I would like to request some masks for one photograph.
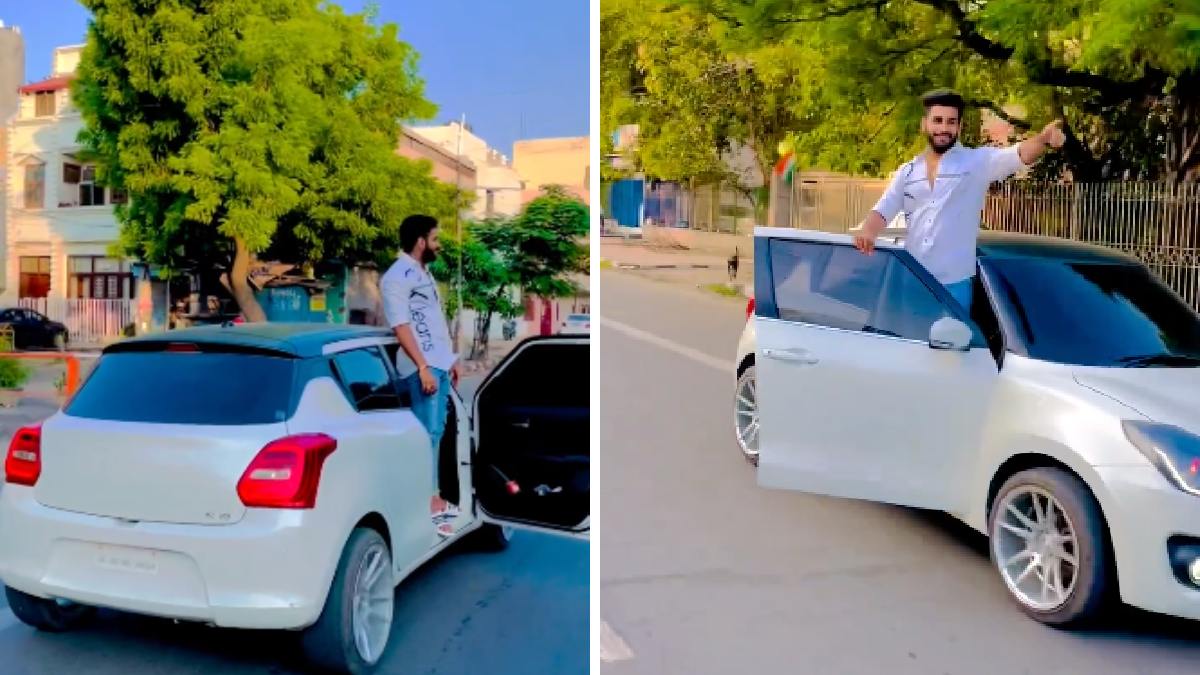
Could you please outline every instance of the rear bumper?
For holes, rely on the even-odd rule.
[[[343,543],[331,539],[326,528],[306,526],[314,512],[250,509],[237,524],[212,526],[153,523],[124,524],[114,519],[53,509],[37,503],[30,488],[5,484],[0,493],[0,578],[13,588],[38,597],[62,599],[141,614],[208,623],[230,628],[293,629],[310,626],[320,615]]]

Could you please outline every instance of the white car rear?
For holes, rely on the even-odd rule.
[[[519,406],[529,395],[521,368],[576,369],[586,391],[587,338],[554,338],[525,342],[478,390],[486,411],[469,415],[456,394],[440,454],[442,495],[453,496],[464,513],[455,537],[440,538],[429,515],[433,454],[426,431],[411,412],[393,366],[397,344],[385,330],[273,325],[196,329],[124,342],[108,349],[85,384],[62,412],[15,435],[6,460],[6,484],[0,494],[0,573],[17,617],[44,630],[63,630],[79,622],[91,606],[239,628],[304,629],[309,656],[320,664],[357,673],[371,668],[381,657],[391,628],[393,586],[451,542],[469,534],[503,548],[512,525],[587,537],[587,489],[574,480],[540,511],[507,488],[547,481],[547,474],[587,476],[587,422],[577,422],[580,395],[559,391],[562,443],[536,445],[549,414],[536,418],[526,446],[484,442],[502,431],[475,432],[510,401]],[[570,447],[575,464],[558,461],[564,447]],[[496,466],[505,466],[503,488],[496,488]]]
[[[566,334],[585,335],[590,333],[590,315],[586,314],[570,314],[565,318],[560,334]]]

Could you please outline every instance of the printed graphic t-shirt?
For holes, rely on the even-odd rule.
[[[449,370],[459,358],[452,348],[448,327],[439,296],[436,282],[428,272],[410,256],[402,252],[397,260],[380,279],[380,288],[384,312],[389,326],[393,328],[402,325],[409,325],[428,366],[442,370]],[[398,349],[396,368],[400,375],[406,377],[418,372],[415,364],[402,349]]]

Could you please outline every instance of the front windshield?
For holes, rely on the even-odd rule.
[[[1200,367],[1200,315],[1141,265],[1112,262],[1078,262],[1050,259],[988,259],[986,264],[995,282],[998,306],[1016,333],[1013,337],[1031,357],[1041,360],[1087,366],[1144,367]]]

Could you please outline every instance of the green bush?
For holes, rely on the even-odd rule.
[[[0,358],[0,389],[18,389],[22,387],[31,375],[30,368],[23,363],[15,359],[9,358]]]

